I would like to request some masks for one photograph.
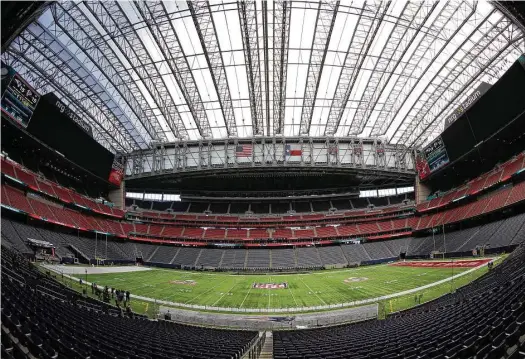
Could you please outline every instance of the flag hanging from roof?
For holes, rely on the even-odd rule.
[[[300,156],[302,155],[302,151],[301,146],[300,144],[294,145],[293,145],[287,144],[289,145],[285,145],[285,156]]]
[[[237,145],[235,151],[236,157],[251,157],[252,155],[253,149],[252,145]]]

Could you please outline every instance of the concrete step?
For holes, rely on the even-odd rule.
[[[259,356],[259,359],[273,359],[273,339],[272,332],[268,331],[266,334],[265,342],[262,348],[261,352]]]

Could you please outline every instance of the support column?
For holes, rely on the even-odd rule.
[[[120,187],[117,189],[109,191],[108,196],[109,200],[113,203],[115,207],[120,209],[123,210],[125,209],[125,181],[122,181]]]
[[[431,190],[430,186],[420,182],[419,176],[416,173],[415,188],[415,198],[416,204],[418,204],[426,200],[429,195],[430,195],[431,191]]]

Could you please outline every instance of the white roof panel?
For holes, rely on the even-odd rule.
[[[493,83],[504,73],[523,51],[523,34],[487,1],[438,2],[427,18],[407,18],[407,2],[394,0],[387,9],[382,5],[374,15],[372,3],[363,0],[341,3],[333,22],[319,21],[319,1],[287,2],[289,12],[285,13],[279,7],[282,3],[268,3],[268,24],[263,22],[263,1],[257,0],[255,4],[247,3],[245,15],[237,2],[212,1],[209,7],[206,3],[166,2],[155,8],[155,15],[147,24],[138,11],[138,7],[145,9],[145,3],[125,2],[115,6],[97,6],[92,2],[74,4],[69,2],[53,3],[56,19],[46,10],[37,24],[20,35],[28,47],[42,42],[78,74],[70,79],[75,83],[59,92],[66,103],[91,103],[95,95],[102,104],[88,120],[100,141],[113,141],[111,148],[137,149],[150,147],[151,134],[165,141],[174,141],[178,130],[187,139],[201,139],[204,133],[199,133],[193,113],[199,114],[204,129],[209,128],[208,138],[219,139],[228,136],[223,101],[230,101],[238,138],[253,137],[252,113],[263,120],[264,136],[274,136],[274,101],[282,92],[284,108],[283,131],[285,136],[299,135],[307,79],[310,71],[322,71],[316,90],[309,135],[323,136],[328,126],[335,136],[348,136],[359,101],[368,101],[359,123],[365,123],[359,137],[378,136],[392,143],[418,147],[436,137],[443,128],[443,119],[482,81]],[[424,23],[404,54],[391,57],[384,49],[396,23],[401,27],[411,27],[409,33],[414,34],[413,23]],[[46,79],[46,75],[65,70],[41,57],[29,54],[26,59],[14,62],[15,69],[24,73],[39,71],[33,78]],[[310,56],[323,52],[312,50],[314,33],[331,33],[322,66],[309,68]],[[180,43],[182,52],[173,50],[166,57],[160,50],[150,28],[163,27],[162,36],[167,43]],[[371,76],[378,61],[394,61],[380,67],[385,74],[372,99],[362,95],[378,76]],[[142,48],[118,48],[132,42],[131,38],[142,40]],[[266,93],[270,101],[270,132],[267,132]],[[118,127],[121,135],[108,139],[107,132]],[[145,68],[159,81],[144,81]],[[6,57],[15,56],[15,48],[7,49]],[[369,47],[359,45],[375,36]],[[450,69],[457,67],[463,69],[460,76]],[[113,19],[124,19],[119,29]],[[339,79],[344,79],[345,88],[338,87]],[[370,25],[372,16],[382,20]],[[39,82],[37,88],[53,89]],[[163,88],[152,89],[151,82]],[[365,5],[365,16],[358,20]],[[177,131],[167,124],[171,120]],[[245,36],[250,49],[245,48]]]

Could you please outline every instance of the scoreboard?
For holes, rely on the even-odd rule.
[[[423,151],[417,155],[416,160],[416,168],[418,172],[420,180],[423,180],[431,174],[435,172],[441,168],[447,165],[450,161],[445,144],[441,136],[439,136],[423,149]]]
[[[427,146],[424,150],[424,155],[426,160],[427,160],[430,171],[432,173],[449,163],[449,159],[446,148],[441,136],[439,136]]]
[[[40,99],[40,95],[17,73],[12,68],[2,64],[2,71],[6,73],[5,76],[2,80],[3,87],[5,90],[2,95],[1,102],[1,106],[2,112],[27,128],[27,126]]]

